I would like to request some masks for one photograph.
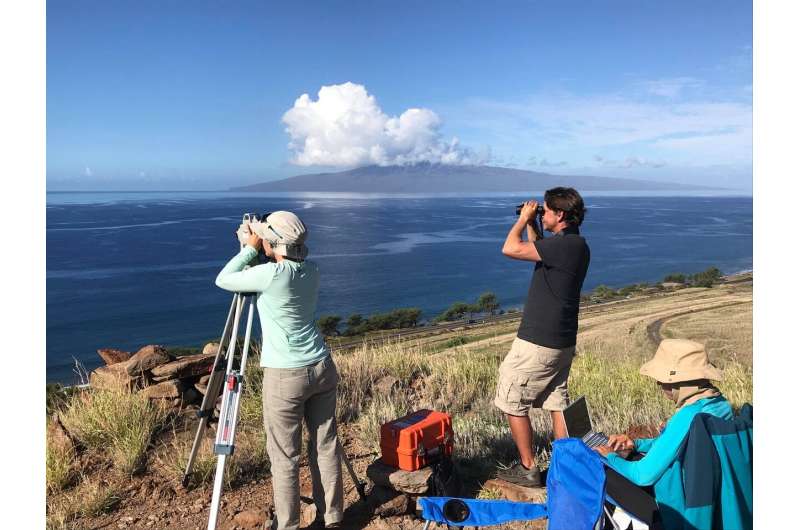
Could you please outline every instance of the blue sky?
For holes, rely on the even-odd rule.
[[[555,173],[612,176],[715,185],[750,191],[752,184],[752,5],[741,1],[478,2],[358,1],[327,2],[75,1],[47,2],[47,184],[49,190],[219,189],[306,173],[346,169],[357,165],[419,162],[480,163]]]

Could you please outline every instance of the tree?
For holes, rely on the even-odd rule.
[[[414,307],[410,308],[404,308],[396,309],[391,312],[392,328],[401,328],[416,327],[417,323],[423,311],[419,308]]]
[[[337,315],[322,315],[317,322],[318,325],[322,334],[327,336],[338,335],[338,326],[341,321],[341,317]]]
[[[691,280],[691,285],[695,287],[703,287],[710,288],[714,283],[718,282],[722,275],[720,270],[714,266],[705,271],[692,275]]]
[[[448,309],[435,318],[436,321],[445,321],[456,320],[464,317],[465,314],[475,312],[475,306],[464,302],[454,302]]]
[[[358,334],[363,332],[363,327],[365,322],[361,314],[351,314],[348,318],[346,322],[346,329],[344,335],[350,336]]]
[[[679,273],[672,273],[664,277],[664,282],[671,283],[686,283],[686,275]]]
[[[616,294],[615,290],[604,285],[600,285],[595,288],[593,292],[594,296],[600,299],[605,299],[612,298]]]
[[[495,294],[489,291],[481,294],[477,300],[477,305],[480,311],[487,312],[491,315],[494,315],[495,311],[499,309],[500,305]]]

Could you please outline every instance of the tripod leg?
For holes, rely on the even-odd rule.
[[[209,513],[208,530],[215,530],[217,521],[220,499],[225,468],[226,455],[223,454],[218,456],[217,466],[215,473],[215,480],[213,489],[212,500]]]
[[[348,459],[343,447],[337,437],[337,445],[340,456],[356,489],[358,493],[361,500],[366,500],[365,483],[360,482],[351,464]]]
[[[226,461],[226,457],[233,454],[237,419],[240,399],[244,381],[244,375],[255,306],[255,297],[239,294],[231,342],[228,349],[228,359],[222,403],[216,437],[214,450],[218,457],[209,516],[208,530],[213,530],[216,526]],[[250,302],[245,333],[245,340],[238,370],[233,370],[236,344],[241,313],[248,297]]]
[[[181,483],[184,488],[188,487],[190,477],[202,437],[203,432],[207,425],[221,387],[221,381],[218,385],[215,378],[220,379],[222,375],[216,375],[221,365],[221,355],[226,351],[224,346],[227,337],[232,330],[231,326],[235,311],[237,307],[238,294],[235,294],[233,298],[218,347],[212,370],[212,376],[206,389],[206,393],[203,400],[198,414],[201,418],[188,459],[186,468]]]

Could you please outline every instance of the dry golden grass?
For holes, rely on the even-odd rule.
[[[75,488],[48,497],[46,526],[47,530],[70,530],[83,528],[74,521],[80,516],[87,517],[98,515],[112,511],[120,500],[120,489],[118,484],[112,483],[102,483],[96,480],[82,478],[80,484]]]
[[[674,413],[674,404],[666,399],[652,380],[639,374],[640,365],[653,355],[656,345],[648,338],[647,326],[663,318],[662,334],[698,340],[707,344],[713,358],[725,375],[719,387],[735,407],[752,400],[752,298],[747,289],[686,289],[671,295],[602,307],[583,319],[569,383],[572,396],[585,395],[589,403],[595,427],[607,433],[623,432],[636,427],[654,428]],[[458,345],[431,355],[419,344],[388,343],[359,349],[351,354],[337,355],[341,378],[340,397],[344,417],[356,418],[362,440],[377,454],[380,424],[419,408],[430,407],[453,414],[458,458],[465,467],[479,472],[514,457],[515,452],[505,418],[493,405],[498,366],[510,348],[513,335],[502,333],[493,338]],[[551,424],[549,414],[536,410],[531,413],[535,449],[542,465],[549,460]],[[392,395],[371,396],[371,384],[387,374],[399,378],[402,388]],[[710,306],[740,302],[744,303],[708,311],[702,310]],[[690,310],[696,313],[674,318],[669,316]],[[421,378],[423,385],[414,385],[413,380]]]
[[[76,470],[76,454],[75,449],[71,441],[58,433],[54,424],[48,420],[46,435],[46,485],[48,492],[57,492],[72,483],[75,478]]]
[[[225,489],[266,475],[269,470],[269,460],[266,450],[266,440],[263,430],[241,425],[237,428],[234,454],[226,459],[224,483]],[[180,484],[185,472],[193,441],[194,430],[180,432],[176,432],[158,447],[153,458],[155,472],[175,484]],[[214,430],[209,430],[201,440],[190,477],[190,487],[212,484],[217,463],[217,455],[213,453],[214,441]]]

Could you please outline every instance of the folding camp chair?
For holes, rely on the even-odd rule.
[[[603,528],[606,513],[604,508],[606,476],[601,458],[578,439],[568,438],[554,441],[550,468],[547,480],[547,504],[541,504],[494,500],[461,499],[449,497],[429,497],[418,499],[427,530],[431,523],[440,523],[452,526],[485,526],[501,524],[506,522],[531,520],[548,517],[548,530],[598,530]]]

